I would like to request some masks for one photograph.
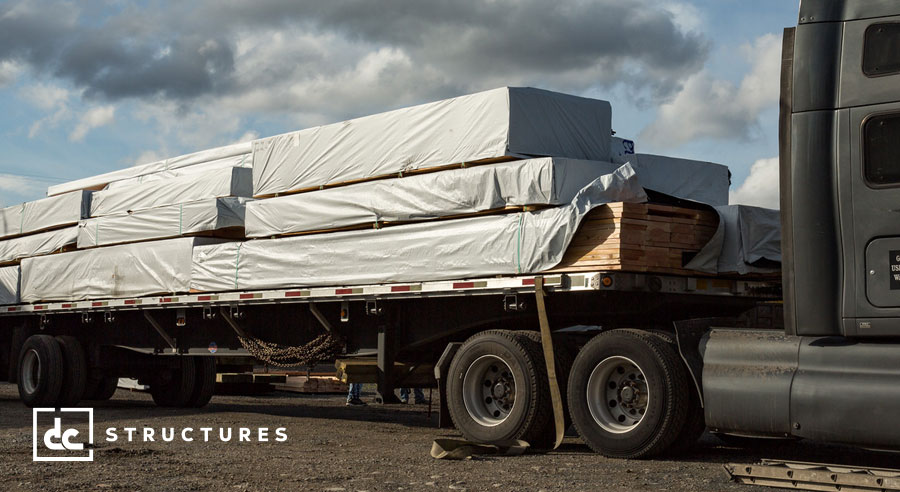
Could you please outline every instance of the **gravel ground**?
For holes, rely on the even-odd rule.
[[[148,394],[119,390],[111,402],[95,402],[95,455],[93,463],[32,463],[32,412],[18,401],[16,386],[0,384],[0,491],[39,490],[43,492],[79,490],[309,490],[313,491],[480,490],[667,490],[680,491],[767,490],[729,482],[722,465],[727,462],[752,463],[764,457],[873,466],[897,466],[897,456],[801,442],[747,449],[729,447],[711,435],[704,436],[696,450],[684,455],[650,461],[611,460],[592,453],[576,437],[567,438],[560,451],[516,457],[486,457],[463,461],[437,461],[428,455],[434,437],[459,437],[455,431],[436,429],[436,414],[429,419],[425,405],[346,407],[340,395],[317,396],[280,393],[264,397],[216,396],[208,407],[197,410],[155,408]],[[126,442],[124,432],[116,443],[105,442],[105,428],[146,427],[156,428],[247,427],[285,428],[288,438],[285,442],[255,442],[220,442],[216,437],[204,443],[200,434],[195,442]]]

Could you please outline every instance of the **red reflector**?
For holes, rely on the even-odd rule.
[[[128,299],[124,301],[125,306],[126,305],[134,305],[136,304],[136,300],[132,299]]]
[[[248,294],[240,294],[239,298],[242,299],[252,299],[254,298],[254,294],[250,293]]]
[[[42,310],[47,306],[41,305],[36,305],[34,308],[34,310]]]
[[[165,303],[172,302],[172,298],[161,298],[160,301],[161,303]]]
[[[408,286],[392,286],[391,288],[391,292],[408,292],[411,290],[411,286],[406,285]]]
[[[472,288],[475,286],[474,282],[459,282],[453,284],[453,288],[456,289],[463,289]]]
[[[104,305],[104,303],[102,302],[92,302],[92,307],[99,307]]]
[[[347,288],[343,289],[336,289],[335,292],[336,295],[344,295],[351,294],[353,293],[353,289]]]
[[[212,296],[206,295],[202,295],[204,296],[198,296],[198,301],[208,301],[212,300]]]
[[[13,312],[17,311],[18,308],[14,307],[11,307],[7,308],[8,313],[9,312]]]
[[[301,297],[304,295],[304,291],[288,291],[290,292],[285,292],[285,297]]]
[[[533,279],[523,279],[522,284],[523,285],[534,285],[535,283],[535,279],[531,278]]]

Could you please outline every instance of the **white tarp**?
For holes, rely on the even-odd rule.
[[[194,153],[114,171],[48,187],[47,195],[52,196],[76,190],[99,190],[108,184],[116,181],[169,170],[185,168],[196,165],[249,153],[251,149],[251,142],[247,142],[205,150]]]
[[[80,220],[89,216],[90,210],[91,191],[77,191],[57,196],[42,199],[0,209],[0,238],[17,236],[76,224]]]
[[[190,285],[192,251],[195,246],[214,243],[222,240],[206,238],[178,238],[168,240],[75,251],[61,254],[25,259],[21,265],[21,300],[27,303],[44,301],[97,299],[127,297],[188,292]]]
[[[252,192],[252,171],[246,168],[225,168],[209,172],[175,178],[153,181],[124,188],[119,188],[95,192],[92,199],[91,210],[92,217],[117,214],[218,197],[248,197]]]
[[[19,295],[19,274],[20,268],[17,264],[16,266],[0,267],[0,305],[18,304],[20,302]]]
[[[776,210],[740,205],[714,207],[720,218],[718,229],[709,242],[685,268],[710,273],[769,273],[779,271],[772,264],[781,262],[780,242],[781,238],[780,211]]]
[[[539,158],[375,181],[305,193],[260,200],[247,204],[246,237],[267,237],[300,232],[342,228],[365,224],[419,220],[474,213],[514,206],[533,205],[558,205],[570,203],[578,191],[598,177],[615,171],[619,166],[613,163],[559,158]],[[640,183],[647,188],[679,198],[700,201],[713,195],[728,194],[727,168],[724,175],[720,165],[680,160],[667,161],[645,160],[635,167]],[[698,186],[690,186],[688,182],[697,182]]]
[[[137,211],[130,214],[126,213],[92,218],[79,222],[77,247],[80,249],[117,244],[169,238],[200,233],[209,233],[231,228],[240,228],[239,234],[243,231],[246,198],[227,197],[209,199]]]
[[[107,190],[124,188],[153,181],[196,175],[202,173],[208,173],[228,168],[250,168],[252,164],[252,157],[250,153],[246,153],[191,166],[187,167],[171,169],[112,182],[103,189]]]
[[[529,88],[502,88],[492,90],[258,140],[253,143],[253,176],[255,196],[265,196],[335,183],[389,175],[407,171],[506,156],[553,156],[608,161],[610,155],[611,107],[608,102]]]
[[[78,231],[77,225],[70,227],[2,240],[0,240],[0,264],[13,262],[24,258],[45,255],[60,251],[65,247],[76,244]]]
[[[714,163],[646,154],[634,154],[621,157],[626,161],[631,163],[645,188],[714,206],[728,205],[730,181],[730,173],[727,166]]]
[[[631,167],[626,164],[613,173],[600,177],[577,194],[570,204],[538,211],[403,225],[388,228],[226,243],[195,247],[191,288],[200,291],[213,291],[335,285],[352,285],[435,280],[537,272],[552,268],[560,261],[582,218],[593,208],[609,202],[641,202],[647,199]]]
[[[340,228],[365,224],[419,220],[475,213],[512,206],[568,204],[581,189],[600,176],[613,172],[618,166],[608,163],[560,158],[538,158],[420,175],[361,183],[354,185],[255,201],[247,205],[246,237],[264,237],[308,231]]]

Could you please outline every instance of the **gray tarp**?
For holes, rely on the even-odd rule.
[[[195,176],[202,173],[208,173],[228,168],[250,168],[252,165],[252,157],[250,153],[245,153],[187,167],[170,169],[112,182],[103,189],[108,190],[125,188],[140,184],[167,179],[189,176]]]
[[[13,238],[0,241],[0,263],[7,263],[17,261],[24,258],[49,254],[59,251],[66,246],[75,245],[77,240],[78,229],[77,225],[59,229]]]
[[[395,222],[428,219],[494,210],[509,206],[569,204],[579,190],[598,177],[615,171],[619,166],[611,163],[560,158],[531,159],[382,180],[256,201],[247,206],[246,237],[266,237],[300,232],[340,228],[378,222]],[[636,171],[641,184],[648,188],[645,180],[654,183],[654,190],[681,198],[698,200],[716,192],[728,194],[727,167],[723,176],[717,164],[650,161],[643,163]],[[699,185],[693,188],[685,182],[695,180]]]
[[[349,285],[423,281],[539,272],[553,267],[560,261],[581,220],[591,209],[609,202],[642,202],[646,196],[630,166],[625,165],[612,174],[602,176],[578,193],[569,205],[537,211],[404,225],[376,230],[364,230],[315,235],[225,243],[195,248],[191,287],[196,290],[209,291],[298,287],[318,285]]]
[[[432,167],[506,156],[553,156],[608,161],[610,153],[611,107],[608,102],[529,88],[502,88],[484,92],[402,109],[258,140],[253,143],[254,196],[261,196]]]
[[[190,277],[193,248],[197,245],[211,244],[222,240],[206,238],[178,238],[147,243],[129,244],[84,250],[26,259],[21,263],[21,297],[23,302],[56,301],[113,298],[187,292],[190,287]]]
[[[677,197],[688,199],[714,206],[729,205],[730,172],[727,166],[714,163],[646,154],[635,154],[620,157],[631,163],[641,180],[642,185],[646,188]]]
[[[118,214],[88,219],[79,223],[77,247],[80,249],[117,244],[169,238],[192,234],[212,232],[228,228],[243,228],[246,198],[227,197],[209,199],[137,211],[133,213]]]
[[[780,242],[781,238],[780,211],[776,210],[740,205],[714,207],[720,218],[717,231],[708,243],[685,268],[710,273],[767,273],[779,271],[778,269],[752,265],[762,259],[774,262],[781,262]]]
[[[90,208],[91,192],[85,191],[77,191],[57,196],[42,199],[0,209],[0,238],[22,235],[76,224],[80,220],[89,216]]]
[[[141,165],[135,166],[52,186],[48,187],[47,196],[53,196],[72,191],[81,190],[98,190],[115,181],[156,173],[164,172],[168,170],[181,169],[218,160],[250,153],[251,149],[251,141],[202,151]]]
[[[0,305],[5,305],[16,304],[20,302],[19,295],[19,272],[20,268],[17,264],[16,266],[0,267]]]
[[[95,192],[91,203],[91,216],[96,217],[123,213],[218,197],[248,197],[252,192],[252,171],[246,168],[226,168],[209,172],[175,178],[153,181],[124,188],[119,188]]]

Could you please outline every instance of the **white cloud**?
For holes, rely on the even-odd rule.
[[[656,120],[641,132],[641,137],[659,146],[674,147],[699,138],[734,139],[749,139],[758,124],[759,114],[777,103],[779,92],[781,41],[776,34],[767,34],[756,39],[753,43],[742,46],[741,51],[750,64],[750,70],[738,86],[729,81],[714,78],[706,69],[688,79],[682,90],[672,101],[661,106]]]
[[[83,140],[87,134],[93,129],[104,126],[114,121],[116,107],[112,105],[106,105],[92,108],[82,115],[78,123],[69,136],[69,140],[75,142]]]
[[[756,206],[776,209],[780,208],[779,203],[779,157],[757,160],[751,167],[750,173],[743,183],[730,193],[730,203]]]
[[[37,108],[52,113],[34,122],[30,127],[28,136],[33,139],[45,128],[56,128],[61,122],[70,118],[69,100],[73,94],[69,89],[50,84],[38,83],[23,87],[18,93],[21,97]]]
[[[36,195],[44,190],[46,183],[27,177],[0,173],[0,206],[8,206],[13,204],[9,202],[9,195],[25,196],[30,195]]]
[[[246,132],[232,143],[236,143],[234,144],[240,143],[244,143],[254,141],[261,137],[258,132],[251,130]]]
[[[24,68],[20,63],[10,60],[0,61],[0,88],[6,87],[14,82],[22,72]]]
[[[159,152],[154,150],[146,150],[141,152],[135,160],[134,158],[134,165],[148,164],[160,161],[169,157],[164,153]]]
[[[661,6],[666,10],[672,14],[674,23],[683,31],[687,32],[694,31],[700,31],[705,22],[704,14],[694,5],[687,3],[671,1],[664,1]]]

